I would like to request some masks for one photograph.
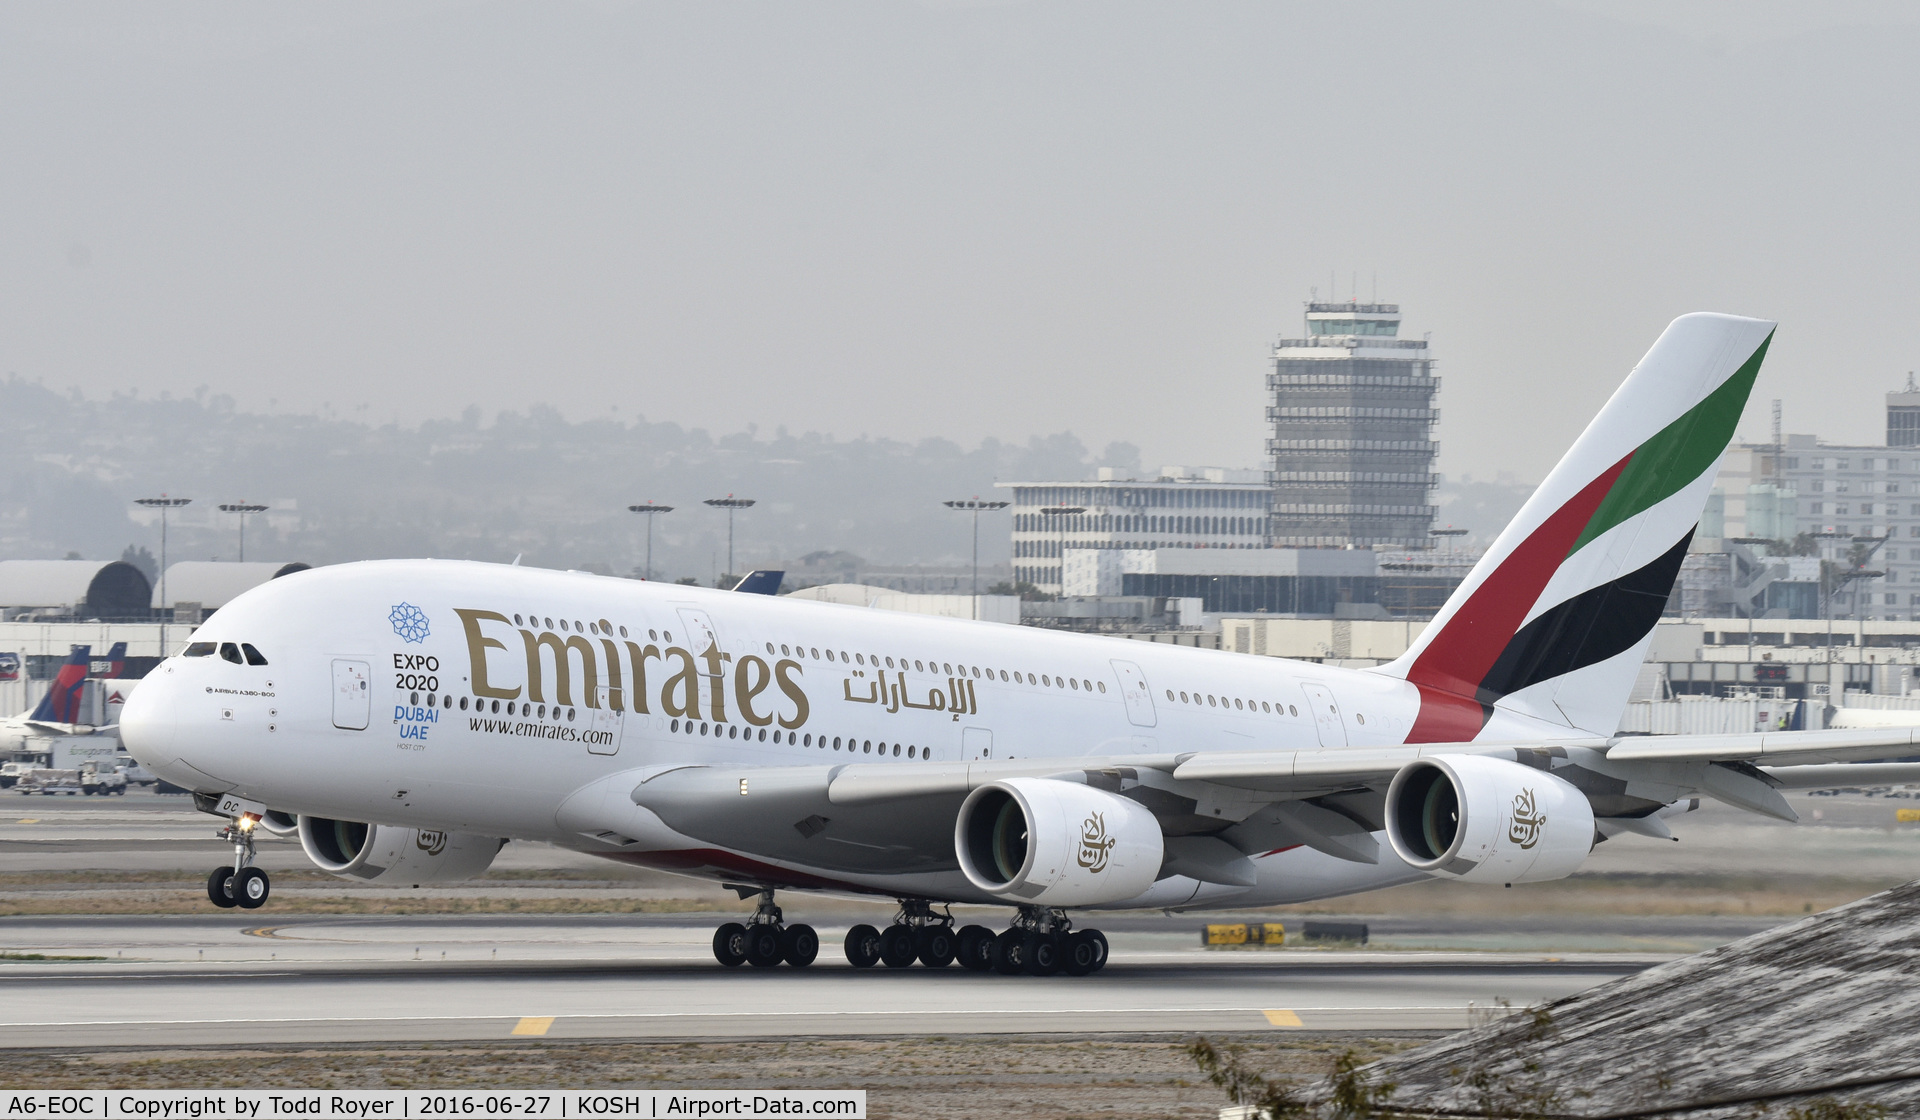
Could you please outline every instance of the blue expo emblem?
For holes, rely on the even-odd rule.
[[[390,609],[389,620],[396,634],[409,643],[421,643],[430,635],[429,619],[419,607],[403,602]]]

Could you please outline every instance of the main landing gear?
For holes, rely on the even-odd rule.
[[[957,960],[967,971],[1044,976],[1060,972],[1075,976],[1089,975],[1106,965],[1108,948],[1105,937],[1097,930],[1074,931],[1063,911],[1029,906],[1020,907],[1009,929],[997,935],[984,926],[970,925],[954,931],[951,915],[935,915],[923,900],[903,900],[896,922],[883,931],[861,924],[848,931],[845,946],[847,958],[855,967],[868,968],[879,962],[891,968],[905,968],[917,961],[930,968],[943,968]]]
[[[801,924],[785,926],[781,909],[774,903],[774,890],[762,890],[756,914],[745,924],[729,922],[719,927],[714,936],[712,945],[715,958],[723,965],[732,968],[744,963],[760,968],[772,968],[784,962],[795,968],[807,967],[816,959],[819,947],[818,935],[811,926]]]
[[[1080,977],[1100,970],[1107,962],[1108,944],[1099,930],[1074,930],[1063,911],[1031,906],[1020,906],[1008,930],[997,935],[985,926],[971,925],[955,930],[951,913],[936,913],[925,899],[902,899],[894,922],[883,930],[862,923],[849,930],[844,941],[845,956],[854,967],[864,969],[880,964],[896,970],[918,964],[940,970],[957,961],[966,971],[1043,976],[1059,973]],[[745,924],[729,922],[716,929],[712,943],[715,959],[731,969],[745,963],[764,970],[783,963],[804,968],[816,960],[820,938],[808,925],[786,925],[771,888],[761,892],[757,911]]]
[[[254,909],[263,905],[270,895],[270,880],[265,870],[251,865],[255,856],[254,830],[258,819],[245,814],[233,818],[231,823],[215,835],[232,843],[234,850],[234,860],[231,867],[223,866],[215,868],[208,876],[207,889],[209,900],[218,907]]]

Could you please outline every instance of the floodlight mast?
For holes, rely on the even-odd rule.
[[[711,507],[726,509],[728,516],[728,577],[734,576],[734,511],[749,508],[757,502],[753,499],[739,499],[730,494],[726,498],[708,499],[702,503]]]
[[[167,496],[163,493],[160,497],[136,499],[135,504],[159,510],[162,518],[162,530],[160,566],[160,602],[169,615],[173,609],[167,594],[166,584],[167,572],[167,532],[169,511],[190,504],[192,499]],[[160,654],[163,658],[168,656],[166,637],[167,615],[162,615],[160,622]]]
[[[267,511],[268,506],[261,504],[242,502],[238,503],[225,503],[218,506],[221,511],[238,514],[238,562],[244,563],[244,535],[245,521],[248,514]]]
[[[650,501],[648,503],[628,506],[630,512],[648,515],[646,519],[647,531],[646,561],[644,579],[652,581],[652,546],[654,515],[672,512],[675,507],[666,505],[658,505]]]
[[[979,515],[982,510],[993,511],[1003,509],[1010,504],[1006,501],[981,501],[976,497],[971,499],[944,501],[944,505],[951,509],[971,512],[972,518],[972,618],[978,621],[978,537]]]

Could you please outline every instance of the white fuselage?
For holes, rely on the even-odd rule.
[[[1269,658],[554,571],[450,561],[379,561],[306,571],[267,583],[225,607],[193,634],[193,643],[249,643],[268,664],[236,664],[217,656],[176,656],[162,663],[128,702],[120,727],[130,752],[162,778],[193,790],[236,794],[281,810],[318,817],[532,840],[710,878],[961,901],[991,901],[954,872],[850,875],[753,859],[680,834],[656,820],[617,852],[573,825],[568,801],[603,779],[626,787],[669,766],[925,766],[974,760],[1028,760],[1385,746],[1405,742],[1419,705],[1414,687],[1389,675]],[[1384,843],[1379,865],[1348,862],[1299,846],[1256,857],[1257,886],[1227,886],[1172,876],[1124,905],[1187,906],[1301,901],[1420,879]],[[1481,739],[1548,741],[1574,733],[1497,710]]]

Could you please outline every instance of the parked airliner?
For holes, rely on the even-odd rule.
[[[1071,915],[1104,909],[1245,907],[1314,900],[1428,878],[1515,885],[1570,875],[1597,844],[1626,833],[1670,837],[1667,819],[1707,798],[1792,820],[1781,790],[1920,776],[1920,766],[1850,764],[1910,752],[1909,729],[1619,738],[1620,716],[1775,328],[1763,320],[1693,313],[1672,322],[1404,657],[1367,670],[513,566],[423,560],[355,563],[301,572],[252,589],[216,614],[128,700],[120,729],[132,754],[228,821],[236,859],[209,875],[211,902],[253,908],[269,898],[267,873],[252,864],[255,826],[296,834],[317,866],[343,876],[402,886],[481,874],[508,839],[538,840],[618,861],[719,881],[761,900],[755,916],[716,931],[713,951],[723,965],[808,966],[819,947],[812,927],[786,921],[774,892],[824,892],[897,898],[898,919],[884,931],[858,925],[844,943],[851,963],[1085,975],[1106,963],[1106,940]],[[952,927],[950,903],[1008,905],[1008,928]]]

